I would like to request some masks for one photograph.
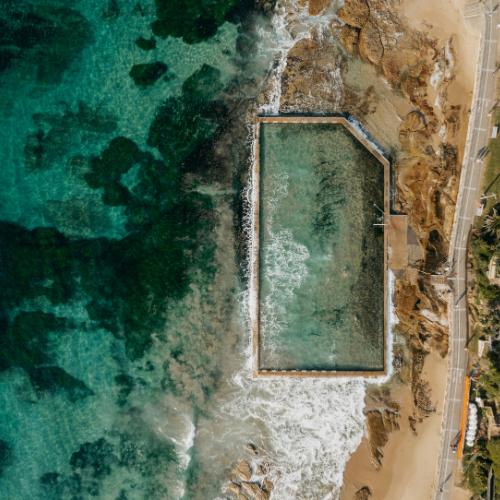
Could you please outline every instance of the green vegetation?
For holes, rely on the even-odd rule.
[[[152,30],[155,35],[164,38],[170,36],[183,38],[184,42],[191,44],[198,43],[215,35],[219,27],[226,21],[226,17],[230,12],[231,9],[237,6],[239,0],[218,0],[216,3],[211,0],[156,0],[157,14],[158,20],[152,24]]]
[[[478,354],[478,342],[479,338],[483,335],[483,330],[481,326],[480,325],[476,325],[472,327],[472,331],[470,336],[470,340],[468,346],[469,351],[473,356],[477,356]]]
[[[135,42],[136,45],[143,50],[147,51],[152,50],[156,48],[156,41],[153,36],[148,40],[142,37],[139,37]]]
[[[141,64],[133,66],[129,74],[133,79],[136,85],[144,89],[145,88],[153,84],[167,71],[168,67],[167,65],[161,62],[155,62],[153,63]]]
[[[499,242],[496,238],[496,235],[487,234],[483,232],[482,236],[472,240],[471,247],[474,263],[474,269],[479,292],[482,297],[490,302],[494,302],[500,298],[500,288],[494,285],[491,285],[488,276],[488,269],[491,259],[499,254],[497,246]]]
[[[487,486],[487,480],[490,467],[492,467],[496,477],[500,477],[500,438],[488,440],[481,439],[477,441],[472,448],[464,447],[463,467],[464,471],[463,477],[468,488],[477,495],[481,496],[486,492]],[[485,365],[490,367],[480,376],[479,384],[473,381],[472,393],[475,387],[482,399],[495,400],[500,394],[500,360],[497,353],[489,351],[487,355],[489,362],[485,359]],[[500,326],[500,310],[495,309],[481,322],[490,325],[486,328],[496,332]],[[479,409],[479,417],[486,418],[484,410]],[[497,491],[500,492],[499,483],[497,483]]]
[[[487,448],[487,442],[483,441],[475,444],[474,448],[475,452],[471,449],[465,446],[463,460],[463,477],[468,489],[477,495],[481,496],[486,492],[487,486],[487,480],[490,467],[492,462],[489,451]]]

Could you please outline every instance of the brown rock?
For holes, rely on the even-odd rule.
[[[389,438],[389,434],[394,431],[398,431],[400,427],[397,421],[398,415],[388,410],[373,410],[366,413],[367,422],[368,439],[372,462],[378,470],[382,465],[383,452],[382,448],[386,445]]]
[[[337,15],[342,21],[350,25],[361,29],[367,21],[370,15],[370,9],[366,1],[367,0],[346,0],[343,6],[339,11]]]
[[[401,430],[397,420],[399,416],[395,414],[386,410],[383,413],[383,420],[384,426],[386,429],[388,433],[389,433]]]
[[[252,498],[253,498],[259,493],[260,489],[261,489],[259,484],[255,483],[242,482],[241,486],[245,493]]]
[[[421,112],[417,111],[409,112],[404,119],[402,127],[403,129],[408,131],[415,132],[425,128],[426,127],[425,118]]]
[[[350,56],[354,58],[358,58],[358,51],[359,37],[360,29],[345,24],[342,28],[340,35],[340,40],[342,44],[345,48]]]
[[[256,446],[252,444],[248,444],[247,447],[248,451],[254,455],[258,455],[258,450]]]
[[[331,0],[309,0],[308,11],[309,15],[315,16],[319,15],[323,10],[331,4]]]
[[[241,489],[238,485],[234,483],[230,483],[227,488],[228,491],[236,495],[236,496],[240,495]]]
[[[354,500],[367,500],[370,498],[371,494],[371,492],[369,488],[365,486],[359,490],[358,491],[355,495],[353,499]]]
[[[373,465],[378,469],[382,465],[381,461],[383,457],[382,449],[388,441],[388,434],[383,422],[383,419],[380,411],[375,410],[367,413],[367,422],[368,439],[371,457]]]
[[[236,500],[248,500],[248,499],[245,495],[241,494],[239,494]]]
[[[263,485],[263,488],[270,492],[274,489],[274,484],[267,478],[265,478],[262,485]]]
[[[339,111],[341,95],[338,89],[342,84],[339,68],[341,64],[341,57],[335,49],[335,41],[330,31],[326,30],[319,32],[313,30],[311,38],[299,40],[287,54],[287,64],[282,76],[281,83],[282,92],[281,103],[282,111],[332,112]]]
[[[242,460],[234,466],[233,465],[232,472],[239,478],[244,481],[249,481],[252,475],[250,467],[246,461]]]
[[[359,38],[359,54],[361,59],[366,62],[369,62],[376,66],[379,64],[384,54],[384,50],[379,29],[378,24],[371,19],[362,27]]]
[[[255,500],[269,500],[270,498],[270,492],[262,488],[259,492],[255,498]]]
[[[417,436],[416,425],[416,420],[414,417],[410,416],[408,417],[409,423],[409,425],[413,435],[416,436]]]
[[[264,476],[266,473],[265,469],[261,466],[259,466],[257,470],[257,475],[262,476]]]
[[[415,407],[417,408],[418,414],[420,418],[427,417],[436,412],[436,405],[433,405],[431,398],[431,388],[429,382],[423,382],[421,379],[416,386],[414,391],[415,401]]]

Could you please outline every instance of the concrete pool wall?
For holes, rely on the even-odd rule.
[[[387,374],[387,304],[388,238],[388,226],[390,222],[390,162],[353,124],[343,117],[300,117],[288,116],[272,117],[255,116],[255,136],[256,142],[255,159],[252,171],[252,244],[251,267],[250,302],[252,337],[252,350],[253,378],[325,378],[348,377],[370,377],[383,376]],[[269,370],[261,369],[260,365],[259,350],[260,315],[259,306],[260,296],[259,292],[260,282],[260,197],[261,182],[260,140],[261,123],[318,124],[341,124],[384,166],[384,210],[385,214],[384,227],[384,307],[383,370],[373,371],[309,370]],[[406,253],[406,244],[403,249]]]

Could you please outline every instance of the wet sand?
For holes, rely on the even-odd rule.
[[[417,437],[412,434],[408,419],[413,413],[412,394],[408,387],[402,387],[396,395],[402,407],[400,423],[401,430],[390,435],[388,443],[384,448],[384,456],[381,469],[377,471],[372,464],[367,440],[364,436],[362,442],[347,464],[344,476],[344,490],[339,500],[351,500],[356,491],[367,485],[373,493],[369,500],[410,500],[431,498],[433,490],[439,447],[441,421],[446,378],[447,362],[432,352],[425,361],[422,379],[431,383],[433,388],[432,399],[438,411],[417,425]]]

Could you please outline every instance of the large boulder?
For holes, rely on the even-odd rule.
[[[250,498],[254,498],[260,492],[261,488],[259,484],[255,483],[242,482],[241,486],[243,490]]]
[[[240,480],[244,481],[248,481],[251,479],[252,473],[250,467],[246,461],[244,460],[243,460],[233,466],[232,471]]]
[[[230,483],[227,488],[228,492],[230,492],[234,494],[238,497],[240,494],[241,490],[240,486],[234,483]]]
[[[332,0],[309,0],[308,7],[308,13],[313,16],[317,16],[318,15],[322,12],[330,5]]]
[[[353,499],[354,500],[369,500],[369,499],[371,496],[371,492],[369,488],[368,487],[364,487],[357,491]]]

